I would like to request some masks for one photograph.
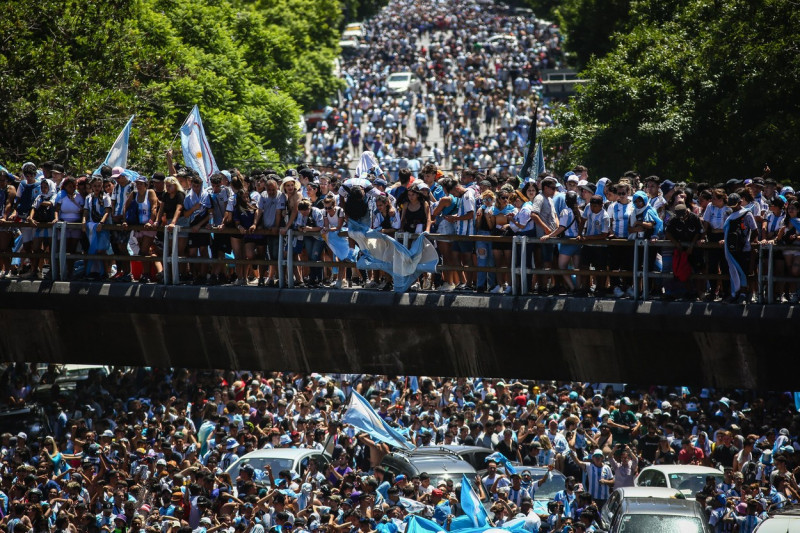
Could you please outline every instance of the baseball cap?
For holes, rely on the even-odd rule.
[[[603,457],[604,455],[602,451],[603,450],[597,449],[592,453],[592,457]]]
[[[118,167],[113,167],[112,172],[111,178],[114,179],[118,178],[121,175],[126,171],[123,167],[116,166]]]

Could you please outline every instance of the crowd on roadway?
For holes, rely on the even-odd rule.
[[[690,496],[702,504],[714,532],[749,532],[772,511],[800,502],[800,425],[792,394],[657,387],[640,388],[597,384],[462,378],[333,375],[145,368],[94,370],[73,390],[59,390],[55,367],[4,363],[0,377],[0,404],[15,410],[36,400],[45,408],[49,433],[43,422],[0,435],[0,531],[8,533],[199,533],[330,532],[393,533],[405,531],[404,517],[412,513],[429,517],[447,531],[462,512],[457,479],[433,485],[425,472],[410,479],[380,466],[390,447],[341,422],[351,390],[369,399],[376,413],[418,447],[453,444],[485,447],[500,453],[486,463],[480,491],[496,527],[521,516],[527,531],[592,532],[600,528],[599,512],[612,490],[633,485],[637,473],[649,465],[706,465],[719,470]],[[321,472],[310,465],[301,471],[261,472],[243,466],[233,478],[225,469],[253,450],[304,448],[321,451],[330,442],[331,465]],[[507,460],[517,465],[547,467],[546,477],[564,474],[564,484],[544,509],[531,510],[540,483],[506,469]]]
[[[417,179],[409,168],[402,168],[393,183],[367,151],[361,158],[374,166],[347,181],[302,165],[281,175],[269,168],[244,175],[234,169],[211,175],[208,186],[191,168],[176,168],[170,159],[168,177],[158,171],[148,178],[128,169],[102,167],[98,175],[71,177],[59,164],[24,164],[20,177],[0,171],[0,252],[48,252],[52,229],[45,223],[59,221],[82,223],[65,231],[66,251],[96,254],[115,253],[116,260],[89,260],[70,272],[73,279],[132,281],[130,258],[161,258],[163,228],[182,227],[178,247],[181,257],[218,258],[218,264],[181,264],[181,281],[202,284],[234,283],[273,286],[278,278],[277,266],[226,266],[225,259],[265,260],[292,255],[298,260],[336,259],[325,238],[346,228],[349,220],[357,220],[386,235],[433,233],[442,265],[457,268],[423,276],[410,289],[510,293],[511,242],[481,241],[478,236],[530,236],[541,240],[528,248],[527,266],[558,269],[563,275],[533,274],[530,283],[531,293],[630,297],[636,282],[624,274],[631,271],[635,258],[633,246],[619,246],[635,240],[670,241],[670,246],[651,250],[644,265],[644,253],[638,253],[639,268],[675,274],[673,278],[653,281],[653,294],[663,297],[744,300],[761,297],[753,274],[758,270],[756,244],[782,244],[773,257],[773,273],[786,279],[800,277],[799,221],[800,202],[791,186],[782,186],[767,173],[762,177],[716,184],[679,182],[628,172],[615,181],[604,178],[591,183],[587,168],[579,166],[559,179],[546,172],[528,181],[465,169],[457,176],[442,172],[434,162],[423,166]],[[294,267],[295,286],[391,288],[391,275],[348,268]],[[47,261],[43,258],[17,259],[1,256],[0,277],[38,278]],[[796,281],[775,283],[780,301],[797,303],[799,294]],[[162,264],[153,259],[139,278],[140,282],[160,281]],[[733,270],[731,258],[745,276],[738,285],[726,275]],[[500,267],[496,272],[458,270],[459,267]],[[709,281],[691,278],[700,273],[721,275]],[[9,222],[27,222],[29,227],[15,228]],[[292,228],[293,239],[280,240]],[[577,277],[567,270],[580,269]]]
[[[552,110],[559,102],[542,99],[542,71],[560,68],[562,61],[561,35],[557,26],[528,14],[515,14],[509,8],[470,0],[456,5],[452,2],[390,2],[378,15],[361,25],[360,46],[340,58],[340,72],[348,84],[340,101],[327,108],[323,120],[312,124],[307,154],[310,164],[335,169],[347,169],[364,149],[374,152],[390,181],[396,181],[401,168],[409,167],[416,178],[423,164],[434,162],[446,169],[471,169],[506,177],[516,175],[522,163],[535,103],[542,103],[537,118],[539,129],[553,125]],[[400,85],[392,83],[391,76],[399,73],[408,73],[411,81]]]

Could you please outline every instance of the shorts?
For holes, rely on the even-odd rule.
[[[278,260],[280,256],[279,255],[279,236],[268,235],[265,240],[266,244],[267,252],[267,260]]]
[[[154,231],[135,231],[134,230],[133,235],[137,240],[138,241],[145,237],[155,238],[158,232]]]
[[[212,253],[216,256],[222,253],[227,253],[231,251],[231,242],[229,234],[213,234],[212,237],[211,247]]]
[[[187,244],[189,248],[202,248],[210,246],[211,242],[211,233],[189,233],[188,238]]]
[[[131,231],[110,231],[110,243],[122,246],[127,246],[131,235]]]
[[[607,258],[607,248],[604,246],[584,246],[581,252],[581,265],[586,266],[593,265],[596,270],[606,270],[608,261]]]
[[[542,262],[552,262],[555,255],[556,248],[555,244],[547,243],[542,243],[544,244],[539,244],[540,248],[541,258]]]
[[[784,257],[787,258],[796,256],[800,256],[800,250],[788,249],[783,249],[782,252]]]
[[[64,237],[68,239],[80,239],[82,234],[82,231],[78,229],[65,229],[63,233]]]
[[[51,238],[52,236],[52,228],[35,228],[35,232],[34,237],[38,239]]]
[[[190,227],[190,222],[188,218],[189,217],[179,217],[176,225],[182,228],[186,228]]]
[[[582,246],[578,244],[558,243],[558,250],[560,255],[570,256],[574,256],[580,253]]]
[[[442,218],[438,223],[438,228],[437,233],[444,235],[451,235],[455,234],[455,227],[453,223],[448,221]]]
[[[20,228],[22,243],[27,243],[32,241],[34,237],[36,232],[36,228],[30,227],[23,227],[25,228]]]
[[[454,241],[452,244],[452,251],[459,253],[474,253],[475,249],[475,241],[469,241],[463,240],[465,241]]]

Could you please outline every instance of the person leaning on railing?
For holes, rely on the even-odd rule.
[[[42,179],[40,186],[40,194],[35,198],[26,221],[36,226],[32,246],[32,252],[44,254],[50,249],[52,234],[52,228],[51,224],[57,221],[55,205],[56,186],[51,180]],[[25,279],[36,279],[41,276],[39,269],[44,263],[43,259],[34,256],[31,260],[31,270],[20,278]]]
[[[110,196],[105,193],[103,179],[99,176],[93,178],[90,184],[91,192],[86,200],[82,215],[82,219],[89,243],[88,255],[105,255],[110,243],[110,232],[102,227],[111,220],[111,212],[112,206]],[[86,265],[85,272],[88,280],[105,280],[108,276],[108,265],[103,261],[89,259]]]
[[[75,177],[69,176],[62,181],[61,190],[56,197],[56,215],[58,220],[68,223],[77,223],[81,222],[81,218],[85,203],[85,199],[77,190]],[[70,254],[75,254],[81,235],[81,230],[76,228],[66,228],[62,234],[62,238],[66,238],[66,252]],[[74,260],[68,261],[68,276],[71,277]]]
[[[9,174],[3,170],[0,173],[0,254],[11,252],[14,239],[15,229],[10,227],[3,227],[6,222],[13,222],[15,218],[15,208],[16,188]],[[12,258],[0,256],[0,279],[4,278],[11,273],[12,263]]]
[[[565,196],[566,206],[559,215],[558,226],[550,232],[540,237],[540,241],[546,241],[563,236],[564,238],[573,239],[579,237],[582,227],[582,220],[578,205],[578,194],[573,191],[568,191]],[[570,243],[558,243],[558,270],[565,270],[579,267],[581,245]],[[571,275],[564,273],[562,277],[566,286],[570,292],[574,292],[576,288]]]

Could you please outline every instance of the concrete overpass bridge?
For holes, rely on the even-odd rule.
[[[786,390],[797,388],[795,338],[800,325],[795,306],[763,305],[736,306],[720,304],[692,303],[420,293],[401,294],[356,290],[259,289],[254,287],[210,287],[2,281],[0,285],[1,360],[122,365],[466,376],[515,376],[532,378]]]

